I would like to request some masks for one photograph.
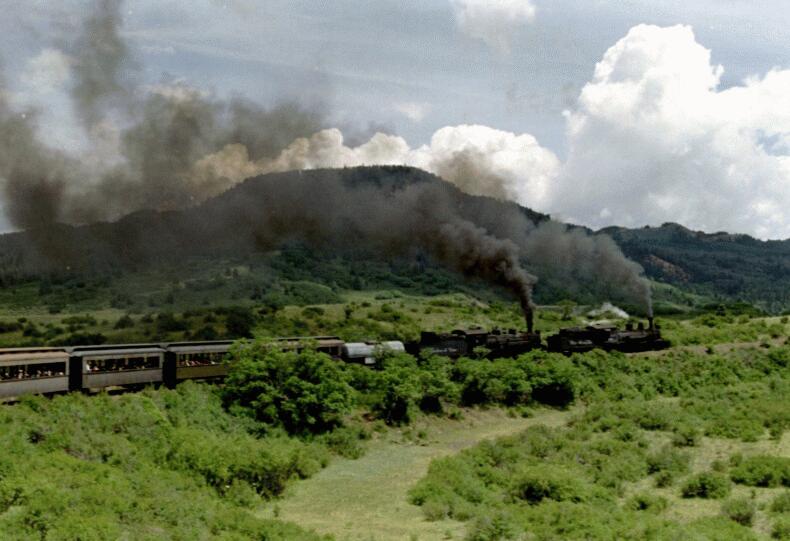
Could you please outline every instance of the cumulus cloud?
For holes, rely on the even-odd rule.
[[[375,134],[369,141],[354,147],[347,146],[339,129],[325,129],[311,136],[295,140],[275,158],[251,161],[244,146],[232,144],[213,154],[205,157],[196,165],[195,174],[202,178],[226,178],[233,183],[257,174],[290,170],[368,165],[411,165],[434,173],[459,186],[462,190],[475,195],[487,195],[507,200],[528,201],[541,205],[547,195],[551,179],[557,176],[560,162],[552,152],[540,146],[535,138],[529,134],[519,135],[475,124],[441,128],[432,137],[430,144],[413,149],[402,137],[380,133]]]
[[[454,10],[457,23],[460,30],[472,38],[481,40],[493,49],[506,53],[510,51],[511,38],[517,28],[534,20],[536,9],[531,0],[452,0]]]
[[[750,233],[765,238],[790,238],[790,218],[785,211],[790,205],[790,70],[774,70],[762,77],[749,78],[741,86],[719,89],[723,67],[711,63],[710,51],[697,42],[690,26],[662,27],[639,25],[610,48],[595,68],[594,77],[582,90],[575,109],[567,114],[569,155],[552,190],[548,208],[563,213],[566,217],[593,226],[616,224],[635,226],[673,221],[706,231],[725,230]]]
[[[564,163],[529,134],[517,134],[477,125],[450,126],[437,130],[428,144],[413,149],[403,138],[379,133],[358,147],[345,144],[342,133],[334,128],[295,141],[273,159],[253,161],[234,145],[202,160],[198,168],[203,173],[237,180],[253,174],[291,169],[382,164],[412,165],[435,173],[470,193],[506,199],[592,227],[619,225],[637,227],[675,221],[697,230],[748,233],[763,238],[790,238],[790,118],[790,70],[776,70],[728,88],[719,88],[724,67],[712,64],[710,51],[698,43],[690,26],[661,27],[642,25],[633,28],[605,53],[571,111],[566,112],[568,155]]]

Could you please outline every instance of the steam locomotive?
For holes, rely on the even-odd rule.
[[[584,327],[565,328],[548,337],[544,348],[540,333],[532,331],[529,325],[527,332],[519,332],[513,329],[505,331],[495,330],[489,332],[479,328],[453,331],[449,333],[422,332],[419,342],[406,345],[406,351],[416,355],[434,354],[452,358],[481,356],[488,358],[514,357],[526,352],[539,349],[566,354],[589,351],[596,348],[608,351],[635,352],[669,348],[670,343],[661,336],[660,328],[655,324],[653,318],[649,318],[647,327],[641,322],[635,327],[630,321],[623,330],[611,325],[592,325]]]
[[[187,379],[212,379],[226,377],[229,367],[224,361],[232,345],[232,341],[213,341],[83,346],[64,348],[49,347],[0,349],[0,400],[28,394],[43,394],[159,384],[171,387]],[[346,342],[334,336],[277,339],[272,342],[272,347],[296,351],[310,347],[343,361],[371,365],[382,352],[408,352],[420,356],[439,355],[451,358],[482,356],[488,358],[515,357],[525,352],[540,349],[567,354],[588,351],[594,348],[630,352],[669,348],[669,342],[661,337],[660,329],[650,317],[648,326],[627,324],[623,331],[614,327],[589,326],[584,328],[565,328],[548,338],[544,348],[540,333],[533,331],[531,317],[527,315],[527,332],[474,329],[458,330],[447,333],[422,332],[419,342],[405,344],[399,341],[369,342]]]
[[[650,316],[647,329],[641,321],[636,327],[630,322],[626,324],[625,329],[621,330],[614,326],[594,326],[566,328],[547,338],[547,349],[552,352],[558,352],[568,354],[576,352],[585,352],[597,348],[610,351],[635,352],[666,349],[670,346],[669,341],[661,337],[660,328]]]

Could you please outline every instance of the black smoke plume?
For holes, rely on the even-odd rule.
[[[114,219],[138,209],[172,210],[194,205],[224,191],[235,183],[233,179],[208,173],[196,174],[193,168],[200,159],[233,143],[243,145],[252,159],[274,157],[295,138],[311,134],[323,127],[325,112],[322,104],[305,105],[288,100],[267,109],[239,96],[230,100],[215,99],[178,81],[158,85],[141,94],[134,82],[137,64],[121,34],[123,0],[96,0],[90,15],[84,20],[76,38],[66,46],[73,65],[71,95],[75,112],[93,148],[89,153],[91,160],[70,158],[38,141],[34,110],[22,116],[4,101],[0,102],[0,169],[4,182],[6,213],[14,226],[23,229],[59,222],[80,223]],[[105,156],[108,139],[118,141],[110,156]],[[0,101],[6,86],[0,82]]]
[[[289,240],[305,241],[315,246],[338,245],[348,248],[361,247],[389,259],[424,253],[453,270],[497,284],[513,292],[527,310],[532,308],[532,289],[537,279],[523,269],[519,259],[519,247],[509,239],[497,237],[479,223],[459,202],[467,197],[448,184],[411,168],[362,168],[355,170],[327,170],[271,175],[249,180],[241,188],[228,194],[229,201],[218,200],[207,205],[208,214],[204,218],[230,231],[253,231],[256,245],[264,249],[274,248]],[[227,226],[229,208],[233,217]],[[210,236],[224,236],[218,230]],[[222,210],[212,211],[213,205]]]
[[[235,185],[241,178],[257,174],[254,168],[242,176],[199,165],[209,156],[236,156],[238,164],[271,161],[297,138],[311,135],[325,126],[325,106],[285,102],[267,109],[246,98],[219,100],[179,82],[162,83],[141,94],[135,83],[136,63],[121,33],[123,0],[98,0],[75,38],[66,48],[73,63],[71,95],[75,112],[100,158],[108,141],[117,140],[115,155],[96,163],[71,157],[42,143],[37,136],[36,111],[15,111],[8,103],[0,80],[0,167],[7,216],[17,228],[30,230],[39,250],[61,262],[73,247],[50,234],[54,223],[85,223],[116,219],[138,209],[171,210],[195,206]],[[308,239],[341,236],[380,248],[383,254],[395,256],[419,249],[459,271],[499,283],[513,291],[528,311],[532,305],[531,292],[535,279],[520,264],[521,258],[534,270],[566,277],[571,284],[582,277],[610,284],[613,299],[623,290],[649,304],[649,290],[638,266],[627,260],[611,240],[549,222],[536,227],[514,204],[504,213],[502,203],[486,203],[484,198],[460,198],[446,188],[402,186],[382,199],[380,191],[330,182],[314,187],[299,179],[265,193],[260,208],[246,209],[244,227],[255,229],[259,244],[270,247],[292,235]],[[487,165],[487,157],[464,151],[443,165],[442,173],[467,192],[490,194],[503,184]],[[121,248],[136,245],[136,232],[123,228],[129,236],[112,239]],[[236,217],[225,215],[214,218],[227,234]],[[203,224],[194,224],[180,232],[182,240],[192,239]],[[505,200],[505,190],[492,195]]]

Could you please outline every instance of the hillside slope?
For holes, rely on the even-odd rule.
[[[498,236],[507,237],[513,224],[500,217],[517,214],[537,224],[549,217],[508,202],[465,194],[437,177],[417,169],[404,167],[364,167],[358,168],[283,173],[251,178],[212,200],[182,211],[170,212],[139,211],[112,223],[99,223],[83,226],[55,225],[45,230],[0,235],[0,282],[6,286],[42,278],[64,281],[76,275],[103,278],[120,273],[148,271],[154,268],[181,268],[194,261],[244,261],[261,257],[262,251],[268,251],[266,263],[287,279],[311,280],[333,288],[356,289],[375,282],[376,287],[401,287],[420,271],[431,268],[443,274],[444,291],[461,285],[460,278],[417,255],[416,259],[392,260],[362,246],[358,238],[323,238],[307,250],[289,241],[285,256],[262,249],[261,238],[267,234],[256,224],[271,187],[296,182],[339,183],[346,186],[363,186],[382,197],[409,184],[430,183],[454,205],[461,216],[469,216]],[[642,265],[650,278],[702,296],[715,302],[746,301],[776,313],[790,308],[790,241],[763,242],[744,235],[696,233],[673,223],[654,228],[630,229],[611,227],[597,233],[610,235],[630,258]],[[597,288],[597,284],[583,276],[574,276],[571,284],[567,276],[551,276],[541,272],[535,298],[540,302],[555,302],[569,296],[578,302],[598,302],[611,293]]]
[[[666,223],[659,227],[647,227],[639,229],[607,228],[600,232],[610,235],[620,246],[628,257],[641,264],[651,279],[675,285],[683,289],[728,300],[741,300],[756,304],[771,312],[780,312],[790,307],[790,240],[778,241],[761,241],[746,235],[737,235],[720,232],[711,234],[692,231],[678,224]]]

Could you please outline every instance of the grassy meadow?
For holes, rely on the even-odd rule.
[[[278,355],[263,352],[255,340],[276,336],[335,334],[346,340],[417,337],[421,329],[445,330],[472,325],[523,328],[519,309],[507,299],[464,291],[429,294],[395,288],[335,291],[306,284],[290,285],[285,298],[234,297],[232,291],[249,270],[224,272],[221,286],[172,285],[151,293],[156,277],[123,286],[157,300],[120,303],[112,292],[53,303],[68,287],[23,285],[5,289],[0,300],[0,345],[13,346],[247,337],[236,350],[233,373],[224,386],[186,383],[173,390],[151,389],[138,393],[26,398],[0,410],[0,442],[7,451],[0,463],[0,536],[4,539],[422,539],[496,540],[503,539],[790,539],[790,397],[788,319],[733,305],[658,317],[664,335],[674,343],[670,350],[627,355],[597,351],[570,357],[534,352],[510,361],[416,359],[403,355],[384,359],[376,369],[342,365],[314,353]],[[563,326],[590,323],[589,308],[565,302],[539,309],[535,326],[546,335]]]

